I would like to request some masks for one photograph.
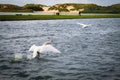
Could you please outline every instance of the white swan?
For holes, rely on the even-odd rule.
[[[48,52],[58,53],[62,53],[60,51],[51,45],[50,45],[52,41],[48,41],[46,42],[41,46],[36,46],[35,44],[31,46],[32,47],[28,50],[33,52],[32,57],[33,58],[39,58],[40,54]]]
[[[90,25],[88,25],[81,23],[76,23],[82,26],[82,28],[85,28],[92,25],[88,24]]]

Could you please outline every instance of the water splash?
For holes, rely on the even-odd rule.
[[[31,60],[32,59],[32,55],[28,54],[25,54],[18,53],[14,54],[14,60],[16,61],[24,59]]]

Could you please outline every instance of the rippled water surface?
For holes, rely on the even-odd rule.
[[[120,18],[114,19],[115,18],[110,18],[108,19],[76,19],[68,20],[70,19],[62,20],[44,20],[24,21],[0,21],[0,80],[120,80]],[[17,61],[15,60],[13,55],[16,54],[29,54],[28,50],[32,44],[40,45],[46,41],[48,40],[53,40],[53,46],[54,46],[62,52],[61,54],[54,54],[56,55],[50,54],[46,54],[41,56],[40,60],[33,59],[33,60],[22,59]],[[88,24],[92,25],[86,28],[82,28],[78,23]]]

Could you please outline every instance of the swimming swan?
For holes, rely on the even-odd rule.
[[[48,41],[46,42],[41,46],[36,46],[35,44],[30,47],[31,48],[28,50],[33,52],[32,57],[33,58],[39,58],[40,54],[48,52],[58,53],[62,53],[60,51],[51,45],[49,45],[53,42],[52,41]]]
[[[87,27],[92,25],[88,25],[81,23],[76,23],[82,26],[82,28],[86,28]]]

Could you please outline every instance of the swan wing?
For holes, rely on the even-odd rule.
[[[44,45],[42,46],[41,47],[40,52],[43,53],[49,52],[58,53],[62,53],[60,51],[51,45]]]
[[[29,50],[30,51],[34,51],[34,48],[35,50],[37,46],[36,45],[32,45]]]
[[[85,24],[80,23],[76,23],[82,26],[85,26]]]
[[[80,25],[85,26],[87,25],[81,23]]]
[[[77,24],[81,25],[82,28],[86,28],[84,27],[88,26],[82,23],[79,23]]]

